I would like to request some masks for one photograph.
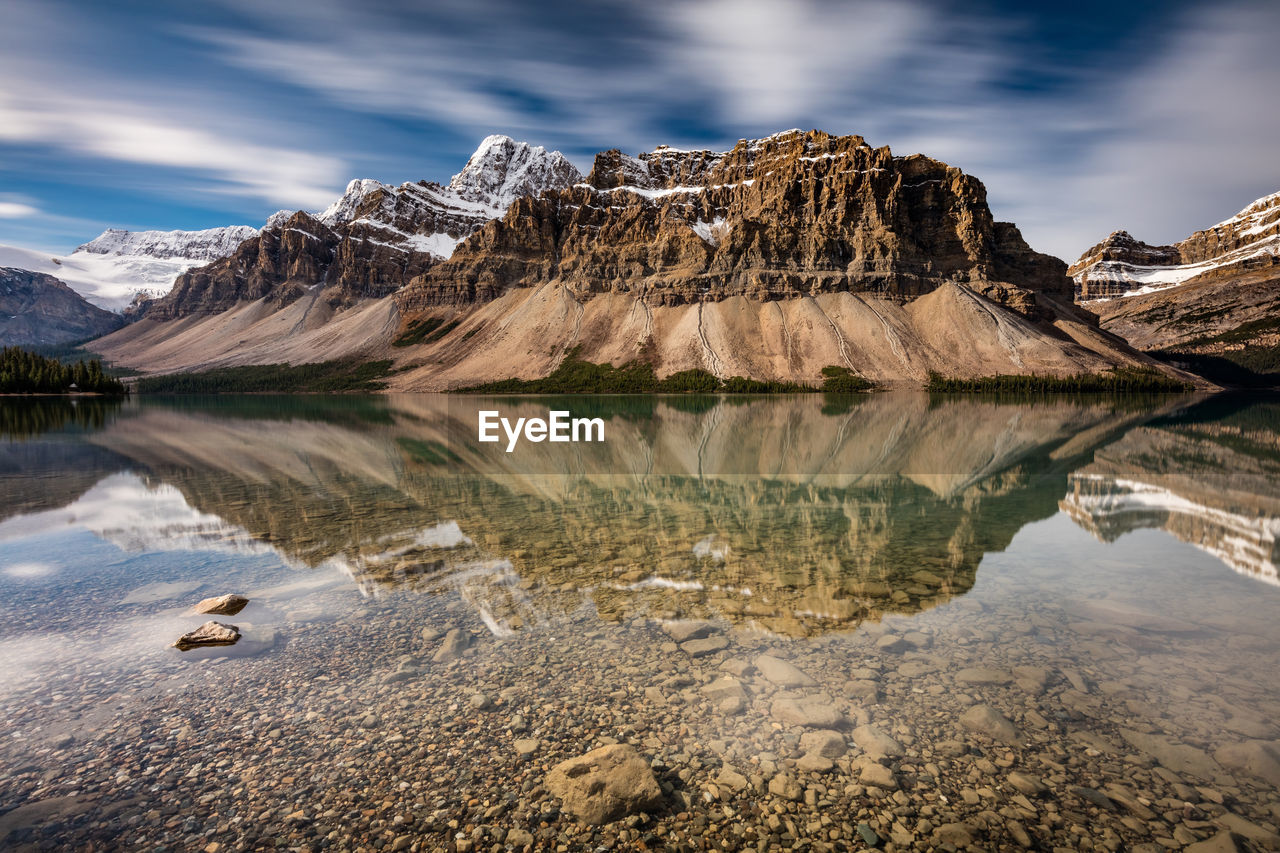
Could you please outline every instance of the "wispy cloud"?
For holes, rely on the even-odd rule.
[[[48,87],[27,87],[22,91],[0,91],[0,142],[35,144],[104,159],[203,172],[213,179],[205,186],[208,192],[245,194],[281,205],[324,206],[344,179],[342,160],[297,149],[257,143],[226,132],[179,122],[154,114],[134,102],[83,97]]]
[[[5,200],[0,197],[0,218],[7,219],[27,218],[39,215],[39,209],[31,205],[22,202]]]

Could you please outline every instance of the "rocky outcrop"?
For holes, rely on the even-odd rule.
[[[1235,216],[1171,246],[1151,246],[1118,231],[1084,253],[1068,270],[1075,282],[1076,298],[1098,314],[1103,328],[1116,333],[1140,349],[1222,356],[1253,346],[1280,346],[1280,226],[1280,192],[1257,200]]]
[[[1108,236],[1105,240],[1086,251],[1067,271],[1076,283],[1075,294],[1078,302],[1122,296],[1135,289],[1135,282],[1123,272],[1128,268],[1141,267],[1170,268],[1181,263],[1181,256],[1176,246],[1152,246],[1135,239],[1125,231],[1117,231]]]
[[[110,333],[125,324],[121,317],[91,304],[78,293],[54,276],[22,269],[0,267],[0,346],[40,346],[82,341]]]
[[[993,221],[981,182],[953,167],[921,155],[895,157],[887,147],[871,148],[862,137],[790,131],[759,140],[742,140],[730,152],[684,151],[663,147],[634,158],[615,150],[600,154],[585,183],[515,202],[504,216],[462,244],[449,262],[432,268],[396,296],[403,312],[492,300],[510,289],[558,282],[580,299],[603,293],[642,295],[649,305],[664,306],[723,300],[736,294],[763,301],[850,290],[909,301],[949,282],[960,282],[1033,318],[1040,312],[1037,294],[1070,300],[1071,286],[1061,261],[1031,251],[1014,226]]]
[[[281,211],[270,218],[259,235],[243,242],[229,257],[181,275],[169,296],[140,306],[139,315],[156,320],[222,312],[244,302],[264,299],[275,308],[291,303],[310,290],[321,289],[329,306],[348,306],[363,299],[386,296],[451,255],[456,244],[490,220],[500,216],[515,198],[570,185],[581,176],[561,154],[499,136],[487,137],[465,167],[447,186],[425,181],[392,187],[373,180],[353,180],[335,204],[317,214]]]

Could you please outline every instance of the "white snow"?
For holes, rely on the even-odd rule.
[[[342,196],[323,211],[314,214],[318,220],[331,227],[348,221],[354,217],[358,207],[368,195],[378,190],[391,188],[375,179],[355,179],[350,181]]]
[[[690,226],[704,242],[716,247],[727,231],[725,217],[717,217],[709,222],[700,219]]]
[[[195,231],[129,231],[111,229],[67,255],[55,255],[19,247],[0,245],[0,265],[49,274],[63,281],[92,303],[107,310],[122,311],[139,295],[162,296],[171,290],[176,278],[191,268],[203,265],[229,254],[245,240],[256,235],[258,230],[249,226],[229,226]]]
[[[95,239],[78,247],[74,252],[123,256],[144,256],[160,259],[177,259],[208,262],[229,255],[244,241],[258,234],[258,229],[248,226],[226,226],[194,231],[130,231],[118,229],[108,229]]]
[[[459,173],[453,176],[447,189],[459,199],[476,202],[504,211],[519,197],[537,194],[551,186],[564,186],[581,179],[580,172],[558,151],[547,152],[545,148],[517,141],[505,135],[495,134],[485,138]]]

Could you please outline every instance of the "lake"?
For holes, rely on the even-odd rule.
[[[1257,397],[999,399],[878,393],[874,396],[483,398],[429,395],[0,400],[0,714],[0,845],[13,849],[333,850],[676,849],[978,849],[1165,850],[1233,837],[1260,850],[1280,845],[1280,399]],[[602,825],[582,824],[548,777],[556,764],[613,743],[633,746],[661,788],[661,800]],[[533,418],[558,408],[605,422],[602,443],[477,443],[479,410]],[[172,643],[208,619],[238,626],[238,643],[179,651]],[[251,599],[236,616],[194,615],[195,602],[229,592]]]

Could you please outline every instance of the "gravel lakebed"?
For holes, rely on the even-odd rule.
[[[972,593],[912,617],[892,616],[802,638],[783,638],[745,622],[682,619],[677,594],[668,609],[601,619],[587,589],[553,591],[582,597],[579,608],[549,610],[508,636],[495,636],[465,590],[432,595],[392,590],[364,598],[349,584],[318,585],[288,603],[250,605],[245,636],[246,656],[219,649],[145,656],[120,670],[66,666],[42,682],[3,695],[8,733],[0,752],[0,839],[12,850],[523,850],[1050,850],[1280,850],[1274,626],[1232,614],[1230,600],[1201,602],[1201,620],[1174,615],[1188,591],[1177,579],[1138,598],[1135,580],[1063,601],[1043,594],[1044,577],[995,568]],[[547,786],[556,764],[615,742],[630,745],[649,765],[662,793],[659,805],[596,826],[579,822]],[[1229,579],[1237,595],[1249,593],[1248,581]],[[144,637],[158,647],[173,638]]]

